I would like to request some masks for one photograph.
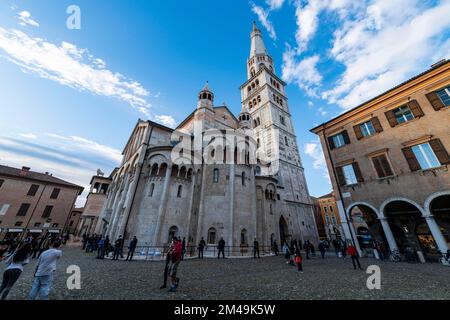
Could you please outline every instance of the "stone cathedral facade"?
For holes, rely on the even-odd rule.
[[[270,246],[275,239],[279,245],[285,240],[310,241],[317,244],[318,236],[311,202],[300,157],[285,90],[286,85],[275,73],[274,62],[266,50],[260,30],[254,25],[251,35],[251,50],[247,65],[247,81],[241,86],[242,110],[237,119],[226,105],[214,106],[214,94],[207,84],[199,94],[197,107],[175,130],[150,121],[139,120],[124,150],[122,165],[113,172],[113,182],[110,188],[97,229],[98,233],[107,234],[112,240],[123,234],[128,241],[133,236],[137,236],[142,246],[165,246],[173,235],[185,237],[189,245],[196,246],[202,237],[211,245],[217,244],[222,237],[230,247],[251,246],[255,237],[264,246]]]

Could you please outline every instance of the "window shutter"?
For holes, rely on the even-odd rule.
[[[335,145],[334,142],[333,137],[328,137],[328,142],[331,150],[335,149]]]
[[[357,162],[354,162],[352,165],[358,182],[364,182],[364,179],[362,175],[361,171]]]
[[[380,155],[380,162],[383,169],[386,177],[391,176],[393,176],[393,172],[391,167],[387,159],[386,155],[382,155],[381,157]]]
[[[425,95],[435,110],[438,111],[441,109],[445,108],[445,106],[436,92],[432,92]]]
[[[377,133],[379,133],[383,131],[383,129],[380,122],[378,117],[373,117],[371,120],[373,126]]]
[[[402,149],[402,150],[407,161],[411,171],[417,171],[421,169],[420,165],[415,156],[413,152],[411,147],[409,147]]]
[[[341,167],[337,167],[336,169],[337,177],[339,185],[344,186],[346,185],[345,174],[344,176],[343,168]]]
[[[350,144],[350,140],[347,130],[344,130],[342,133],[342,135],[344,139],[344,141],[346,145],[349,144]]]
[[[417,100],[411,100],[407,105],[410,109],[413,114],[416,118],[420,118],[420,117],[424,116],[424,114]]]
[[[356,137],[359,140],[361,140],[363,137],[362,131],[360,125],[357,125],[353,127]]]
[[[395,127],[398,123],[393,110],[391,110],[385,113],[385,114],[388,121],[391,127]]]
[[[450,163],[450,159],[449,155],[447,151],[440,140],[441,139],[434,139],[429,142],[429,143],[439,161],[442,165],[448,164]]]
[[[379,157],[375,157],[371,159],[373,160],[372,161],[376,170],[377,174],[379,178],[383,178],[384,177],[384,173]]]

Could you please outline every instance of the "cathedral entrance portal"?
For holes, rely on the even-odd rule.
[[[280,243],[283,244],[285,243],[283,242],[289,241],[289,234],[288,225],[286,221],[282,215],[280,218],[279,224],[280,234]]]

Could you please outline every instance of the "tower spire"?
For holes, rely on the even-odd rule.
[[[250,58],[251,58],[257,55],[267,55],[267,52],[261,32],[257,26],[256,22],[254,20],[253,25],[253,29],[251,35],[251,45]]]

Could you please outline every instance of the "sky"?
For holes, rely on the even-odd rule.
[[[148,119],[173,127],[190,114],[196,105],[198,93],[207,80],[214,92],[217,105],[224,103],[237,115],[241,109],[239,86],[246,81],[246,61],[249,55],[252,22],[256,21],[263,33],[268,51],[275,61],[277,74],[287,83],[287,94],[310,193],[316,197],[332,191],[319,140],[310,129],[375,96],[427,69],[434,63],[450,56],[450,0],[280,0],[224,1],[198,0],[187,1],[27,0],[0,0],[0,164],[17,167],[28,166],[34,171],[51,172],[56,176],[87,188],[91,177],[100,169],[108,175],[112,169],[120,164],[122,151],[138,119]],[[86,191],[76,204],[83,206]]]

